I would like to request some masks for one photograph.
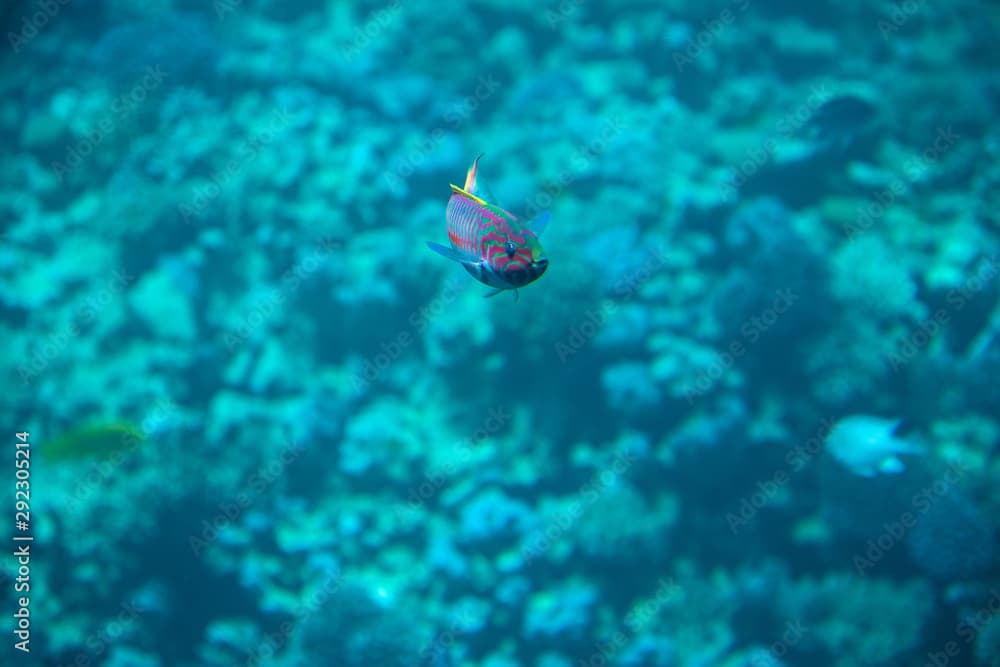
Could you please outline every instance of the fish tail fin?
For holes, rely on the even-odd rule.
[[[918,434],[911,434],[900,441],[900,447],[898,451],[902,453],[917,455],[925,455],[932,448],[926,438]]]

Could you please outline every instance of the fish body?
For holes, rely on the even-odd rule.
[[[478,162],[482,155],[476,158],[468,171],[464,188],[451,184],[452,194],[446,209],[446,219],[450,248],[433,242],[426,243],[430,249],[462,265],[474,278],[495,289],[485,296],[493,296],[505,290],[513,290],[516,298],[518,289],[538,279],[548,267],[548,260],[538,238],[548,221],[548,212],[528,223],[523,222],[511,213],[483,198],[484,191],[477,178]]]
[[[42,447],[42,454],[48,461],[71,461],[92,458],[104,458],[125,450],[134,448],[146,439],[146,434],[130,424],[121,422],[91,423],[76,427],[53,438]]]
[[[907,439],[895,436],[895,431],[900,423],[900,419],[887,419],[866,415],[853,415],[842,419],[834,425],[826,441],[827,447],[831,454],[854,474],[865,477],[872,477],[878,474],[893,474],[902,472],[906,468],[898,456],[902,454],[924,454],[923,448]]]

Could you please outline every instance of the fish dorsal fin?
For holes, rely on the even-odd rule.
[[[551,214],[550,211],[544,211],[526,224],[526,226],[536,237],[540,237],[548,225],[551,218]]]
[[[465,181],[464,188],[467,192],[473,193],[477,193],[477,171],[478,161],[482,158],[484,154],[481,154],[475,158],[473,163],[467,172],[467,176]]]
[[[453,184],[450,184],[452,191],[456,194],[466,197],[471,200],[481,205],[486,206],[488,205],[486,201],[462,188],[459,187]]]
[[[463,189],[466,194],[475,196],[477,202],[483,203],[490,202],[496,202],[494,195],[479,176],[478,171],[478,161],[486,154],[481,154],[475,158],[472,166],[469,168]]]

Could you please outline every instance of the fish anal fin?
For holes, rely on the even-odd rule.
[[[497,288],[489,292],[484,295],[484,298],[491,298],[496,296],[500,294],[505,291],[512,291],[514,295],[515,302],[519,302],[519,291],[515,288]]]

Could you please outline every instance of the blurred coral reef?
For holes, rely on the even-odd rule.
[[[32,664],[117,667],[348,666],[597,666],[916,665],[939,653],[962,665],[995,665],[1000,645],[997,519],[1000,515],[1000,292],[998,252],[1000,13],[976,3],[759,2],[482,2],[430,4],[375,0],[314,5],[260,0],[98,2],[0,8],[9,36],[0,88],[0,272],[0,410],[9,429],[30,431],[40,456],[33,469]],[[551,209],[548,273],[519,296],[484,299],[482,286],[425,249],[424,240],[442,237],[448,190],[482,151],[481,174],[504,207],[520,217]],[[926,448],[896,475],[859,478],[825,451],[829,423],[860,414],[901,418],[901,432]],[[44,465],[45,443],[94,421],[127,424],[142,446],[85,447]],[[4,568],[5,633],[13,626],[13,568]],[[870,107],[827,104],[846,94],[862,96]]]

